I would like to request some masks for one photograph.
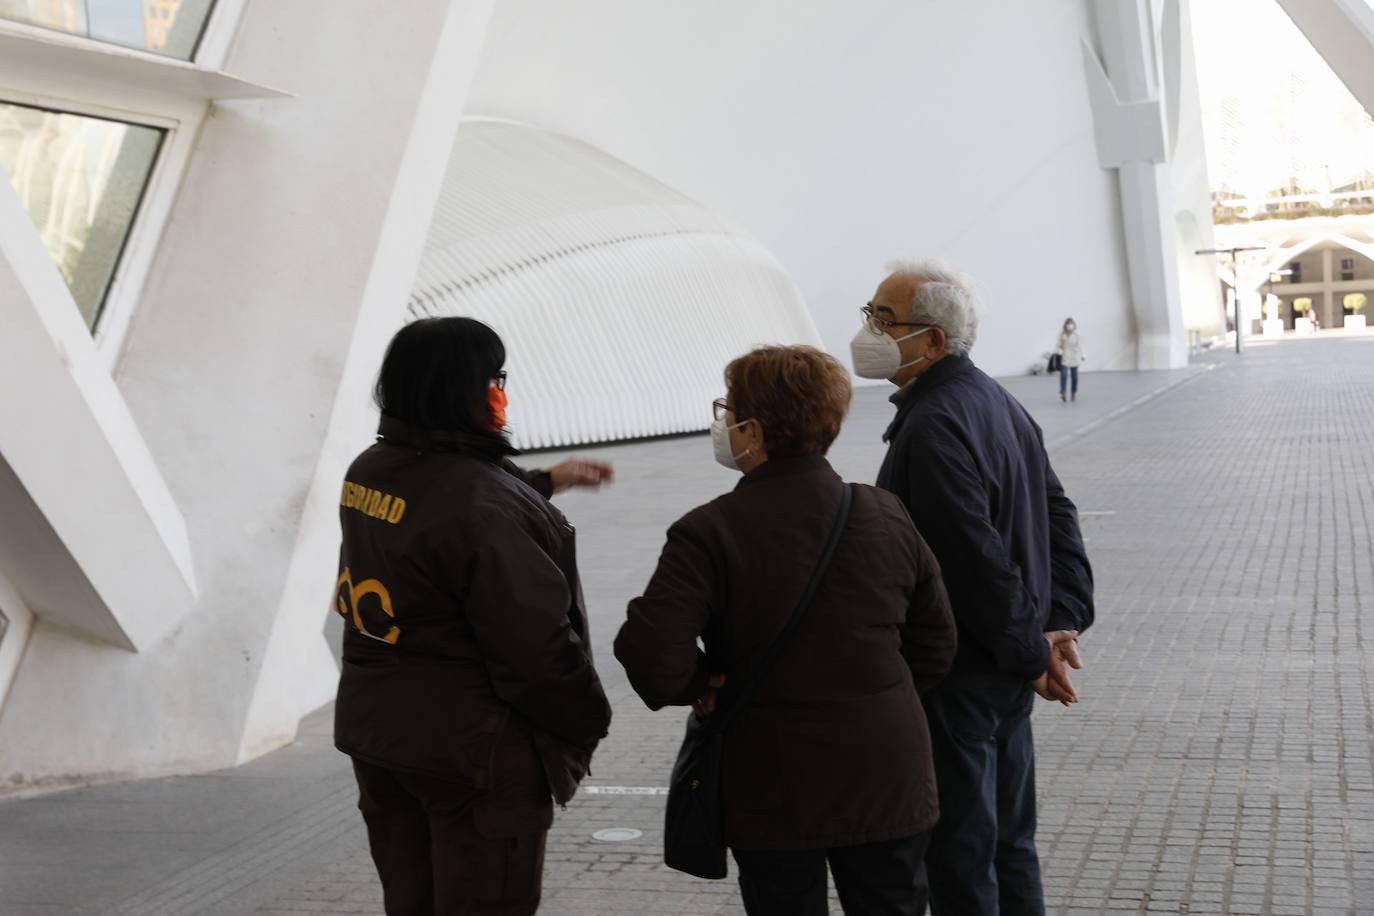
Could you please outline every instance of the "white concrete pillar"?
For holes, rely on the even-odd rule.
[[[1123,224],[1133,312],[1138,334],[1137,367],[1144,370],[1186,366],[1188,356],[1180,290],[1174,197],[1168,160],[1169,140],[1165,122],[1156,29],[1148,0],[1095,0],[1101,55],[1084,43],[1084,62],[1093,109],[1100,165],[1119,171]],[[1174,15],[1164,19],[1178,26],[1177,0],[1172,0]],[[1178,50],[1186,47],[1175,39]]]
[[[1338,278],[1335,266],[1334,250],[1330,247],[1322,249],[1322,260],[1323,282],[1321,314],[1321,324],[1324,329],[1338,326],[1335,317],[1335,295],[1333,287]]]

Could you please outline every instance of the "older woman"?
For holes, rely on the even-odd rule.
[[[750,914],[826,914],[828,862],[847,913],[920,914],[927,904],[922,858],[938,812],[928,733],[918,694],[938,682],[953,661],[956,631],[937,565],[899,501],[887,492],[856,484],[847,525],[810,609],[751,699],[741,708],[724,735],[722,790],[725,838],[737,862],[746,909]],[[796,606],[842,503],[844,484],[824,457],[840,429],[852,395],[847,371],[832,358],[810,347],[767,347],[732,361],[725,373],[729,394],[715,405],[714,447],[717,461],[744,474],[734,490],[692,511],[671,527],[658,566],[643,596],[633,601],[614,648],[635,690],[650,708],[695,704],[701,716],[726,710]]]
[[[342,490],[340,568],[334,604],[344,619],[345,635],[335,723],[335,745],[352,758],[373,858],[382,882],[387,916],[482,913],[523,916],[539,908],[545,841],[554,801],[566,802],[588,770],[591,753],[608,728],[611,711],[592,663],[574,558],[573,529],[540,493],[604,479],[603,468],[564,467],[546,475],[523,473],[506,459],[504,345],[491,328],[467,318],[436,318],[409,324],[393,338],[375,392],[382,415],[378,440],[352,463]]]

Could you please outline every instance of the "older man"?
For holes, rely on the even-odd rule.
[[[932,734],[941,813],[927,858],[933,914],[1043,915],[1043,893],[1034,836],[1036,822],[1031,711],[1035,694],[1068,705],[1078,701],[1067,669],[1081,667],[1074,638],[1093,621],[1092,574],[1080,533],[1077,512],[1050,466],[1039,428],[1015,399],[968,358],[977,335],[978,313],[968,283],[960,274],[932,260],[896,263],[863,311],[865,320],[851,347],[856,374],[896,384],[897,415],[883,438],[890,445],[877,482],[900,497],[940,563],[959,630],[959,648],[951,675],[923,699]]]

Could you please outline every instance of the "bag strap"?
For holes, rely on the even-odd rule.
[[[842,495],[840,507],[819,559],[797,605],[784,625],[766,650],[751,680],[739,691],[728,709],[708,719],[707,724],[722,732],[726,730],[740,710],[750,702],[788,641],[795,633],[802,619],[812,604],[821,582],[830,565],[849,517],[853,496],[853,485],[842,484]]]

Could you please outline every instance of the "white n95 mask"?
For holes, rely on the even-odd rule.
[[[745,425],[748,421],[727,426],[724,419],[718,419],[713,421],[711,428],[711,433],[714,455],[717,462],[728,469],[739,470],[738,459],[748,454],[748,450],[735,455],[730,441],[729,431]]]
[[[928,332],[934,328],[928,327],[895,339],[883,331],[876,331],[866,322],[851,341],[851,355],[855,374],[865,379],[890,379],[903,369],[926,361],[928,357],[920,357],[908,363],[903,363],[899,343]]]

